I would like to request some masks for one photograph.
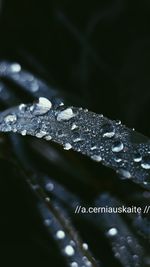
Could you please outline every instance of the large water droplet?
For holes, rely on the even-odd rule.
[[[38,103],[37,103],[30,107],[30,110],[33,111],[34,114],[37,115],[42,115],[46,113],[51,109],[52,105],[52,104],[48,99],[44,97],[40,97]]]
[[[115,130],[112,124],[108,123],[106,123],[102,125],[101,132],[103,135],[103,137],[110,138],[112,138],[115,134]]]
[[[113,144],[112,149],[113,152],[119,152],[123,150],[124,146],[122,142],[118,140],[119,141],[115,141]]]
[[[146,169],[150,169],[150,155],[146,155],[148,156],[144,156],[143,159],[142,163],[141,164],[142,168]]]
[[[58,113],[57,117],[57,121],[69,120],[70,119],[74,117],[75,115],[73,112],[72,108],[68,108]]]

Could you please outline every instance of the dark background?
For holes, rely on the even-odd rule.
[[[59,0],[35,1],[3,0],[1,5],[0,22],[0,59],[11,59],[28,65],[26,58],[35,66],[37,61],[41,67],[41,76],[46,74],[47,80],[53,85],[66,94],[70,95],[72,102],[104,115],[112,119],[119,119],[129,127],[134,128],[146,135],[150,135],[149,121],[150,81],[150,3],[148,0],[138,1],[125,0],[81,1],[65,1]],[[50,266],[59,266],[59,258],[57,253],[58,264],[56,261],[55,250],[51,248],[51,260],[49,260],[49,253],[41,241],[47,239],[46,233],[37,222],[37,214],[33,212],[31,205],[32,196],[28,204],[26,200],[26,195],[28,191],[23,184],[18,183],[17,176],[10,167],[8,168],[6,162],[1,162],[1,173],[5,173],[6,180],[1,179],[0,191],[1,193],[1,243],[4,252],[6,264],[8,255],[12,261],[17,262],[17,257],[21,256],[25,264],[32,263],[36,264],[41,261],[43,265],[49,262]],[[10,204],[15,208],[10,212]],[[17,200],[22,198],[21,205]],[[37,240],[41,240],[39,245]],[[7,182],[9,179],[9,187]]]

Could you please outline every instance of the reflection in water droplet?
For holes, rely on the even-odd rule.
[[[112,150],[114,152],[119,152],[123,150],[124,146],[122,142],[120,141],[116,141],[113,143]]]

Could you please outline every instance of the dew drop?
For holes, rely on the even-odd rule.
[[[19,106],[19,110],[22,111],[24,111],[26,107],[26,105],[24,104],[20,104]]]
[[[93,146],[89,149],[92,150],[98,149],[97,148],[97,146]]]
[[[111,236],[116,236],[118,234],[118,230],[115,228],[110,228],[107,233],[108,236],[113,237]]]
[[[87,266],[91,267],[92,265],[92,264],[88,259],[88,258],[84,256],[82,259],[86,266]]]
[[[27,132],[28,131],[24,130],[22,132],[21,130],[21,135],[24,136],[25,136]]]
[[[45,136],[44,139],[48,141],[52,139],[53,138],[49,135]]]
[[[65,151],[66,150],[70,150],[72,147],[73,146],[69,143],[66,143],[64,146]]]
[[[37,132],[35,136],[38,138],[41,138],[47,134],[48,133],[44,131],[40,131],[38,134]]]
[[[123,150],[124,146],[122,142],[120,141],[115,141],[112,147],[112,151],[115,152],[119,152]]]
[[[100,155],[93,155],[91,158],[96,161],[98,162],[102,161],[102,159]]]
[[[70,266],[73,267],[78,267],[79,266],[76,262],[72,262]]]
[[[11,71],[16,73],[21,71],[21,67],[20,64],[16,63],[13,63],[10,67],[10,69]]]
[[[65,252],[67,256],[73,256],[75,252],[73,247],[71,245],[67,245],[64,250],[64,252]]]
[[[118,172],[122,177],[127,178],[131,178],[131,173],[128,171],[124,169],[120,169],[119,171],[118,169]]]
[[[103,137],[110,138],[111,138],[115,135],[115,131],[113,125],[109,123],[106,123],[102,125],[101,133],[103,134]]]
[[[138,153],[135,153],[133,156],[134,163],[135,162],[140,162],[142,160],[142,156]]]
[[[46,182],[45,188],[46,190],[51,192],[52,190],[53,192],[54,187],[53,183],[49,182],[47,184]]]
[[[51,222],[51,220],[49,219],[45,219],[44,222],[45,227],[46,226],[50,226]]]
[[[30,107],[30,111],[33,111],[35,115],[42,115],[46,113],[51,109],[52,105],[52,104],[48,99],[44,97],[40,97],[38,101],[39,102]]]
[[[88,250],[88,244],[87,243],[83,243],[82,246],[84,250]]]
[[[74,117],[76,115],[72,112],[74,111],[70,108],[68,108],[60,112],[57,116],[57,121],[69,120],[70,119]]]
[[[17,118],[15,114],[10,114],[12,115],[7,115],[4,119],[5,122],[8,123],[13,123],[17,121]]]
[[[77,129],[78,127],[74,122],[71,127],[71,130]]]
[[[143,158],[143,162],[141,164],[142,168],[146,169],[150,169],[150,155],[145,156]]]
[[[35,81],[33,81],[30,86],[32,92],[37,92],[39,90],[39,86],[37,82]]]
[[[56,237],[59,239],[64,239],[65,237],[65,232],[61,230],[58,230],[56,234]]]
[[[123,160],[119,157],[115,157],[114,160],[114,161],[118,163],[122,161]]]

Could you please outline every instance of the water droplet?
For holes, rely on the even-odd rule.
[[[118,163],[122,161],[122,159],[121,158],[116,156],[114,159],[114,161]]]
[[[91,158],[96,161],[98,162],[102,161],[102,159],[100,155],[93,155]]]
[[[150,155],[145,156],[143,158],[143,162],[141,164],[142,168],[146,169],[150,169]]]
[[[54,186],[51,182],[47,182],[49,183],[46,183],[45,188],[46,190],[51,192],[52,190],[53,192]]]
[[[127,178],[131,178],[131,173],[128,171],[124,169],[120,169],[119,171],[118,169],[118,172],[122,177]]]
[[[121,124],[121,120],[117,120],[115,121],[116,125],[120,125]]]
[[[5,123],[13,123],[17,121],[17,118],[15,114],[10,114],[12,115],[7,115],[4,119]]]
[[[60,112],[57,116],[57,121],[69,120],[70,119],[74,117],[76,115],[72,112],[74,111],[70,108],[68,108]]]
[[[59,239],[64,239],[65,237],[65,232],[61,230],[58,230],[56,234],[56,237]]]
[[[50,202],[50,198],[48,197],[46,197],[45,200],[46,202]]]
[[[39,102],[30,107],[30,111],[33,111],[35,115],[42,115],[46,113],[51,109],[52,105],[52,104],[48,99],[44,97],[40,97],[38,101]]]
[[[110,228],[107,233],[107,235],[112,237],[117,235],[118,234],[118,230],[115,228]]]
[[[49,219],[45,219],[44,222],[45,227],[46,226],[50,226],[51,222],[51,220]]]
[[[138,153],[135,153],[133,156],[134,163],[135,162],[140,162],[142,160],[142,156]]]
[[[113,143],[112,150],[114,152],[119,152],[123,150],[124,146],[122,142],[120,141],[116,141]]]
[[[22,132],[21,130],[21,135],[24,136],[25,136],[27,132],[28,131],[24,130]]]
[[[92,267],[90,266],[92,266],[92,264],[85,255],[82,259],[86,266]]]
[[[103,134],[103,137],[112,138],[115,134],[115,130],[112,124],[108,123],[106,123],[102,125],[101,133]]]
[[[41,138],[47,134],[48,133],[44,131],[40,131],[38,134],[37,132],[35,136],[38,138]]]
[[[32,92],[37,92],[39,90],[39,86],[37,82],[38,81],[33,81],[30,86]]]
[[[69,143],[66,143],[64,146],[65,151],[66,150],[70,150],[72,147],[73,146]]]
[[[21,67],[20,64],[16,63],[13,63],[10,67],[10,69],[11,71],[16,73],[21,71]]]
[[[72,262],[70,266],[73,267],[79,267],[79,266],[76,262]]]
[[[20,104],[19,107],[20,112],[21,111],[25,111],[26,105],[24,104]]]
[[[45,136],[44,139],[48,141],[52,139],[53,138],[49,135]]]
[[[97,148],[97,146],[93,146],[89,149],[92,150],[98,149]]]
[[[71,127],[71,130],[77,129],[78,127],[74,122]]]
[[[71,245],[67,245],[64,250],[64,252],[65,252],[67,256],[73,256],[75,252],[73,247]]]
[[[84,250],[88,250],[88,244],[87,243],[83,243],[82,246]]]

